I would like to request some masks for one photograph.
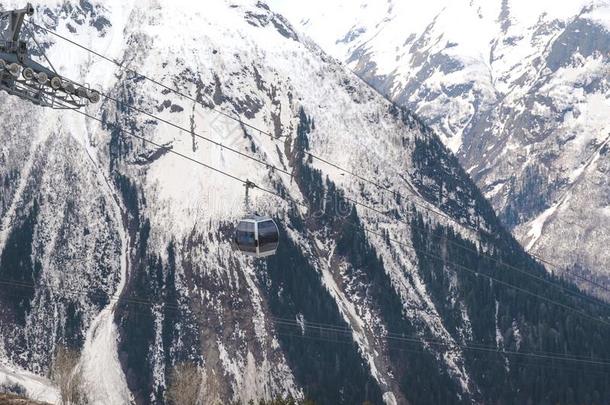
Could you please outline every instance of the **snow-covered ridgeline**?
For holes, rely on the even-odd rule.
[[[608,135],[608,86],[610,29],[607,0],[580,0],[560,4],[546,0],[533,3],[523,0],[490,1],[436,0],[418,5],[393,1],[377,3],[363,0],[353,4],[342,1],[330,3],[315,1],[301,7],[284,0],[271,0],[273,4],[329,51],[387,96],[415,111],[436,130],[445,143],[458,157],[510,228],[515,228],[515,235],[535,253],[557,263],[560,268],[573,267],[603,283],[607,281],[610,260],[603,247],[607,242],[605,237],[608,178],[604,158],[589,163],[588,157],[604,151],[603,145]],[[562,242],[568,239],[580,242],[568,244]]]

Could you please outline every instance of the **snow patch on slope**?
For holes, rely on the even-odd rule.
[[[338,285],[333,276],[331,267],[331,263],[335,246],[326,247],[321,240],[316,238],[315,243],[320,251],[327,252],[328,257],[326,265],[321,265],[322,281],[325,286],[337,303],[345,321],[350,325],[352,332],[352,336],[362,352],[368,364],[371,371],[371,375],[383,386],[388,384],[387,378],[381,374],[376,364],[376,354],[374,350],[374,344],[370,342],[365,327],[365,323],[358,313],[353,303],[345,295]]]
[[[26,394],[28,398],[38,401],[42,401],[54,404],[59,402],[60,397],[59,390],[50,380],[12,365],[0,360],[0,385],[12,385],[16,384],[26,389]]]
[[[527,251],[531,250],[543,233],[543,229],[546,223],[549,219],[555,212],[560,204],[556,203],[541,214],[535,220],[531,221],[530,229],[527,234],[530,239],[526,246]]]

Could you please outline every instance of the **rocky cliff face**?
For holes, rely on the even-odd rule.
[[[607,1],[574,1],[559,5],[551,1],[530,2],[518,0],[494,1],[451,1],[437,0],[418,5],[389,1],[384,3],[363,1],[356,6],[341,2],[330,5],[314,3],[291,16],[302,22],[303,30],[311,35],[379,91],[394,101],[415,111],[438,132],[446,145],[454,152],[493,205],[500,217],[528,250],[548,259],[554,264],[549,270],[561,273],[565,268],[607,286],[610,257],[607,253],[608,201],[607,143],[610,132],[609,109],[610,35],[607,15],[610,5]],[[607,289],[600,289],[580,278],[581,287],[607,297]],[[293,8],[285,4],[287,13]]]
[[[59,344],[78,350],[88,398],[94,403],[165,403],[172,370],[179,364],[196,364],[202,377],[201,397],[205,403],[240,401],[289,395],[325,403],[484,403],[500,401],[603,402],[610,399],[604,365],[564,359],[566,355],[608,359],[608,308],[581,295],[571,286],[549,277],[501,226],[492,209],[455,158],[419,117],[388,102],[333,60],[262,2],[213,0],[183,8],[164,2],[86,2],[37,5],[36,21],[197,99],[197,104],[42,32],[37,33],[55,67],[73,80],[87,82],[114,98],[86,110],[101,123],[74,112],[44,110],[5,94],[0,94],[1,141],[0,329],[1,378],[13,383],[16,375],[30,382],[49,373]],[[230,242],[235,222],[246,213],[243,183],[197,164],[193,159],[286,197],[251,190],[250,210],[271,214],[281,226],[281,243],[276,257],[255,261],[232,250]],[[129,108],[133,105],[187,129],[182,131]],[[267,163],[263,165],[232,152],[229,147]],[[212,108],[237,118],[237,123]]]

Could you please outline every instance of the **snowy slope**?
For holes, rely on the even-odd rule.
[[[0,93],[1,181],[0,212],[0,278],[35,284],[35,288],[1,293],[2,360],[43,376],[52,368],[54,350],[61,344],[77,349],[92,403],[164,403],[172,369],[183,362],[198,365],[203,383],[200,394],[205,403],[241,401],[279,396],[310,397],[323,404],[356,403],[366,400],[385,404],[498,401],[508,397],[485,376],[493,373],[518,388],[524,401],[540,399],[522,377],[542,373],[503,354],[503,350],[557,351],[549,335],[575,325],[578,331],[589,332],[589,325],[553,306],[542,319],[531,308],[538,303],[530,296],[516,298],[477,274],[492,274],[580,308],[583,304],[507,271],[482,256],[485,252],[543,278],[543,269],[531,261],[500,225],[487,202],[437,137],[413,114],[395,108],[261,2],[214,0],[177,5],[166,2],[92,2],[38,4],[36,21],[200,100],[196,104],[44,33],[38,33],[57,69],[74,80],[86,82],[117,99],[86,108],[88,113],[102,119],[102,124],[73,112],[44,111]],[[229,244],[235,222],[246,213],[242,183],[134,138],[131,133],[300,202],[297,206],[255,189],[250,194],[251,209],[271,215],[281,224],[282,240],[277,256],[261,262],[236,254]],[[604,329],[589,342],[580,335],[558,334],[579,355],[609,357]],[[583,375],[565,383],[565,390],[598,391],[602,398],[610,398],[602,378]],[[304,154],[309,152],[393,189],[401,198]],[[183,131],[128,109],[132,104],[188,129]],[[228,146],[290,172],[292,177],[231,152]],[[494,344],[489,355],[463,349],[469,343]],[[210,110],[211,106],[269,133],[271,137]],[[476,278],[463,274],[452,260],[477,268]],[[357,200],[388,215],[350,205],[345,197]],[[496,236],[485,240],[470,228],[478,227]],[[604,317],[603,308],[591,304],[586,310]],[[405,337],[430,339],[433,343],[405,342]],[[446,216],[434,215],[421,207],[436,207]],[[194,133],[224,144],[223,148],[205,141]],[[489,361],[501,362],[501,367],[483,366]],[[422,250],[443,256],[432,260]],[[471,246],[467,253],[456,244]]]
[[[39,401],[42,401],[50,403],[57,403],[59,400],[59,394],[57,388],[48,380],[40,376],[11,365],[0,364],[0,386],[10,387],[16,384],[25,389],[25,392],[28,398]]]
[[[607,253],[607,196],[609,185],[603,150],[610,131],[608,87],[610,47],[609,1],[582,0],[565,2],[512,0],[500,1],[454,1],[436,0],[418,4],[397,1],[379,2],[362,1],[308,2],[307,6],[299,7],[288,1],[274,0],[274,4],[324,47],[389,98],[416,111],[439,133],[444,142],[459,158],[505,222],[527,248],[560,266],[551,270],[560,271],[565,267],[607,284],[610,257]],[[583,289],[592,289],[591,284],[582,284]],[[591,290],[604,295],[604,290]]]

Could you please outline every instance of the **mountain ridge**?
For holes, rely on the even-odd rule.
[[[339,2],[324,7],[320,1],[294,11],[281,0],[275,4],[295,21],[301,21],[301,30],[311,35],[336,57],[391,100],[415,111],[436,130],[490,200],[504,222],[530,252],[558,265],[550,269],[571,278],[570,272],[579,275],[574,280],[583,288],[602,297],[607,297],[607,292],[581,280],[589,277],[599,284],[608,284],[605,228],[607,220],[607,169],[603,153],[610,126],[604,113],[608,108],[608,74],[610,70],[607,14],[610,4],[606,1],[580,1],[559,5],[544,1],[533,4],[519,0],[488,2],[449,2],[439,0],[416,6],[391,2],[378,4],[362,1],[359,8]],[[326,24],[331,19],[339,21],[336,25]],[[564,243],[576,239],[576,244]]]

